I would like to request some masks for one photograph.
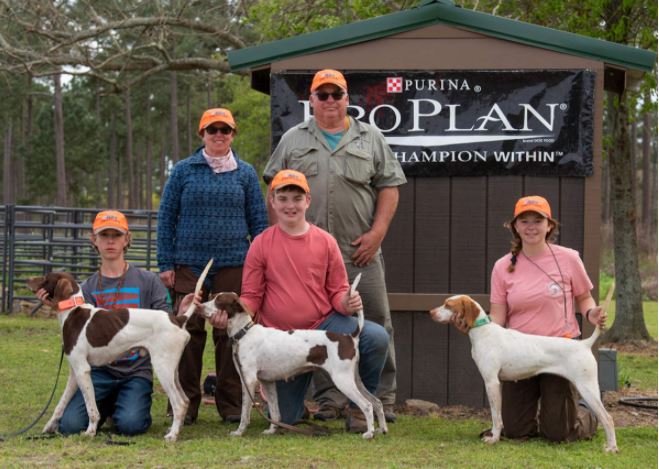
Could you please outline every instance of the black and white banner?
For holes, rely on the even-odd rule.
[[[344,72],[349,88],[349,114],[361,121],[374,125],[383,133],[408,176],[538,175],[591,176],[593,169],[594,72],[581,70],[520,71]],[[272,134],[274,147],[286,130],[310,117],[309,88],[314,72],[273,74],[271,80]]]

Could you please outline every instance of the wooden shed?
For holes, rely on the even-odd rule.
[[[305,118],[304,101],[313,72],[330,67],[343,71],[349,83],[350,99],[357,116],[369,122],[376,106],[383,119],[379,125],[400,159],[409,181],[402,187],[399,208],[383,247],[395,332],[398,374],[398,402],[412,397],[445,404],[486,405],[483,382],[470,356],[468,339],[453,329],[433,323],[426,312],[452,293],[469,293],[488,308],[490,274],[494,261],[509,250],[510,235],[502,224],[511,218],[514,203],[521,195],[540,194],[549,200],[562,226],[559,243],[580,251],[590,276],[597,288],[600,244],[600,197],[603,99],[605,90],[618,92],[636,82],[655,65],[655,53],[456,7],[450,0],[426,0],[410,10],[228,53],[232,70],[250,69],[253,88],[272,95],[273,144],[283,132]],[[479,120],[481,143],[472,144],[471,150],[459,143],[448,144],[446,137],[463,135],[469,127],[450,120],[453,111],[471,108],[484,97],[475,93],[484,85],[491,89],[517,82],[521,88],[505,90],[506,95],[535,93],[521,110],[530,111],[544,132],[531,132],[524,148],[522,138],[487,147],[485,122],[497,123],[500,136],[505,130],[531,131],[530,124],[505,126],[504,105],[489,103],[486,111],[474,111]],[[491,159],[500,151],[518,151],[528,159],[531,151],[553,151],[542,146],[545,139],[547,145],[566,145],[556,159],[546,164],[498,164]],[[386,83],[415,86],[413,79],[425,80],[426,93],[405,100],[415,106],[416,115],[401,117],[387,99],[403,99],[383,89]],[[542,104],[554,76],[580,76],[559,93],[555,104]],[[556,120],[564,127],[546,139],[555,116],[546,112],[564,108],[573,111],[572,117]],[[464,151],[463,158],[486,155],[466,172],[456,152]],[[402,148],[413,136],[420,142],[411,162]],[[406,129],[392,131],[399,118],[412,122]],[[432,135],[434,125],[443,133],[441,143]],[[519,109],[510,119],[529,119]],[[433,120],[425,128],[420,119]],[[579,128],[575,137],[571,127]]]

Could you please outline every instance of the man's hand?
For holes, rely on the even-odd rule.
[[[193,293],[188,293],[181,301],[178,309],[177,316],[183,315],[193,301],[197,307],[201,306],[201,296]]]
[[[354,313],[363,308],[361,298],[358,291],[356,291],[352,294],[348,291],[344,297],[343,304],[347,312],[351,314]]]
[[[373,229],[363,234],[351,243],[352,246],[359,246],[351,257],[354,264],[358,267],[363,267],[370,264],[381,245],[385,235]]]
[[[174,288],[175,280],[175,271],[173,270],[169,270],[167,271],[161,272],[160,271],[159,276],[162,282],[166,288]]]
[[[469,326],[464,319],[464,317],[454,312],[451,316],[450,321],[450,323],[454,325],[460,332],[467,335],[470,329]]]
[[[35,294],[38,299],[45,305],[54,309],[56,309],[57,305],[55,303],[52,299],[49,299],[48,293],[45,289],[41,288]]]
[[[209,323],[214,327],[221,330],[226,330],[228,323],[228,313],[224,310],[217,310],[212,316],[208,318]]]

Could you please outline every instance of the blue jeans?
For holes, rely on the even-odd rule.
[[[375,394],[388,352],[389,335],[383,327],[371,321],[365,321],[364,326],[359,338],[359,373],[365,387],[371,394]],[[304,399],[313,374],[309,372],[298,376],[287,381],[280,381],[276,382],[281,421],[287,424],[292,424],[302,419],[304,412]],[[334,312],[324,322],[319,325],[317,329],[339,333],[350,334],[355,330],[358,324],[356,317],[350,317]]]
[[[133,435],[145,433],[153,422],[150,414],[153,386],[151,381],[142,377],[131,377],[118,379],[102,368],[92,368],[91,377],[94,388],[96,403],[101,416],[98,428],[100,428],[108,416],[112,417],[116,431],[121,434],[128,435]],[[86,430],[89,420],[84,400],[79,388],[67,406],[59,423],[59,431],[63,434],[76,434]]]

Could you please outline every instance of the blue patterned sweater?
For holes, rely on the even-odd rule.
[[[267,214],[256,171],[251,165],[239,159],[238,154],[233,150],[238,166],[236,170],[222,173],[214,173],[204,158],[201,147],[192,155],[176,164],[165,186],[158,213],[157,248],[158,268],[162,271],[172,270],[178,264],[202,269],[210,258],[214,258],[213,272],[222,267],[242,266],[250,243],[248,237],[254,238],[268,226]]]

